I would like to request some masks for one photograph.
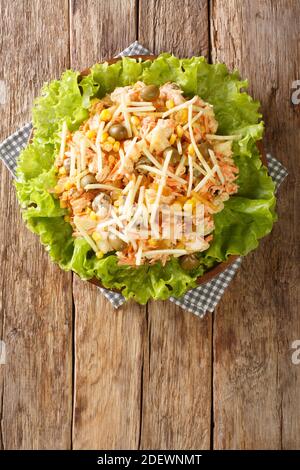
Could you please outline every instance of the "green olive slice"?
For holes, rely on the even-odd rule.
[[[109,129],[109,135],[115,139],[115,140],[119,141],[127,139],[128,137],[127,129],[121,124],[113,124]]]
[[[180,258],[180,263],[181,267],[185,270],[191,270],[195,269],[200,265],[200,261],[195,254],[191,254],[189,255],[185,255],[181,257]]]

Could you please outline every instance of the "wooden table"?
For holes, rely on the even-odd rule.
[[[146,308],[130,303],[116,311],[97,289],[53,265],[36,237],[27,230],[22,222],[12,180],[7,170],[1,164],[1,303],[0,331],[7,348],[7,365],[0,365],[0,447],[7,449],[126,449],[247,449],[260,448],[275,449],[300,448],[300,366],[292,363],[292,342],[300,338],[299,293],[299,211],[300,107],[291,102],[293,80],[300,80],[300,2],[296,0],[69,0],[1,0],[0,48],[1,52],[0,86],[7,91],[1,105],[1,139],[30,119],[30,107],[43,82],[59,76],[64,69],[71,67],[79,70],[104,58],[112,57],[136,39],[155,53],[170,51],[182,57],[201,54],[213,61],[223,61],[231,68],[237,67],[250,82],[250,92],[261,101],[265,120],[267,149],[288,167],[290,176],[280,189],[278,204],[279,220],[270,236],[263,240],[257,250],[246,258],[215,312],[201,320],[168,302],[150,302]]]

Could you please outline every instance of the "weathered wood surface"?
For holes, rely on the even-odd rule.
[[[211,412],[211,332],[212,318],[210,314],[202,320],[167,302],[150,302],[148,308],[143,385],[141,448],[188,449],[206,449],[210,447]],[[141,0],[139,10],[139,40],[153,52],[170,51],[182,57],[196,55],[208,55],[209,33],[207,1],[150,1]],[[182,28],[184,24],[184,35]]]
[[[87,285],[83,289],[82,281],[74,277],[75,327],[75,384],[73,426],[73,445],[74,449],[95,448],[134,448],[138,446],[140,430],[140,417],[144,326],[146,315],[146,308],[131,303],[116,311],[95,286]],[[70,35],[71,39],[70,46],[71,66],[80,70],[104,58],[113,57],[136,39],[136,6],[134,1],[108,2],[104,0],[93,1],[71,1]]]
[[[5,340],[7,351],[7,365],[0,365],[1,407],[0,425],[1,447],[8,449],[34,449],[71,448],[72,384],[72,293],[71,275],[63,272],[56,266],[49,262],[48,257],[37,238],[26,229],[21,218],[11,177],[5,167],[0,164],[1,180],[1,223],[0,227],[1,273],[1,316],[2,330],[1,339]],[[42,83],[52,77],[58,77],[63,70],[69,66],[68,52],[63,46],[68,40],[68,5],[67,1],[43,2],[33,2],[29,1],[1,2],[0,40],[1,60],[0,78],[6,88],[5,103],[0,105],[1,117],[1,140],[30,119],[30,108],[33,97],[37,94]]]
[[[211,317],[202,320],[169,303],[165,304],[151,302],[148,307],[147,330],[145,345],[143,376],[143,388],[141,448],[146,449],[210,449],[211,408]]]
[[[182,57],[190,57],[194,55],[203,55],[207,57],[209,53],[209,15],[208,2],[205,0],[175,0],[171,1],[165,0],[139,0],[139,21],[138,36],[139,42],[149,49],[152,52],[158,53],[163,52],[170,52]]]
[[[299,133],[300,117],[291,101],[292,82],[299,77],[300,52],[299,39],[299,24],[300,4],[297,0],[263,1],[219,1],[214,2],[211,13],[212,57],[213,61],[223,61],[233,68],[237,67],[243,76],[249,78],[253,96],[261,101],[266,128],[266,148],[288,168],[290,176],[280,189],[278,204],[279,221],[275,225],[273,233],[263,241],[257,251],[246,258],[238,275],[226,293],[221,304],[217,309],[214,327],[214,413],[215,417],[214,448],[300,448],[300,369],[291,362],[291,342],[300,337],[299,300],[299,215],[299,160],[300,146]]]
[[[300,5],[297,0],[262,1],[258,0],[173,1],[161,0],[55,0],[51,2],[22,0],[11,2],[1,0],[0,45],[2,69],[0,77],[7,87],[6,103],[0,105],[2,113],[1,139],[29,119],[31,102],[43,81],[56,77],[67,67],[82,69],[101,59],[115,55],[136,39],[155,53],[166,50],[182,56],[203,55],[240,69],[242,75],[249,78],[253,95],[261,101],[267,128],[267,148],[290,169],[289,183],[282,186],[278,203],[279,220],[271,236],[264,240],[256,252],[247,257],[214,315],[208,315],[202,320],[169,303],[150,303],[146,308],[129,303],[116,312],[96,288],[64,273],[51,264],[36,238],[26,230],[20,217],[13,186],[8,172],[0,165],[2,222],[0,230],[1,268],[1,338],[7,343],[8,363],[0,366],[0,446],[5,449],[56,448],[205,449],[300,448],[300,368],[291,362],[291,342],[300,338],[299,305],[299,272],[295,260],[299,262],[299,212],[295,201],[299,198],[299,110],[290,101],[292,81],[299,79],[300,47],[298,22]]]

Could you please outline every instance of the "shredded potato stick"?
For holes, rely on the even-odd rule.
[[[188,154],[189,170],[189,180],[188,187],[187,196],[190,197],[192,189],[193,177],[193,161],[191,156],[189,155]]]

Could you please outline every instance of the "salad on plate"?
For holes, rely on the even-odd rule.
[[[258,246],[259,239],[269,233],[276,218],[274,185],[262,163],[256,142],[262,138],[263,126],[257,103],[244,90],[248,83],[240,80],[237,72],[229,73],[224,64],[209,65],[204,58],[179,59],[166,53],[151,61],[124,58],[113,63],[96,64],[84,75],[71,71],[65,72],[60,79],[45,85],[33,108],[33,138],[19,158],[17,192],[28,227],[39,236],[53,259],[65,270],[72,270],[86,280],[98,279],[104,287],[120,290],[124,296],[144,304],[150,299],[165,299],[171,296],[179,297],[196,285],[197,278],[232,255],[244,255]]]

